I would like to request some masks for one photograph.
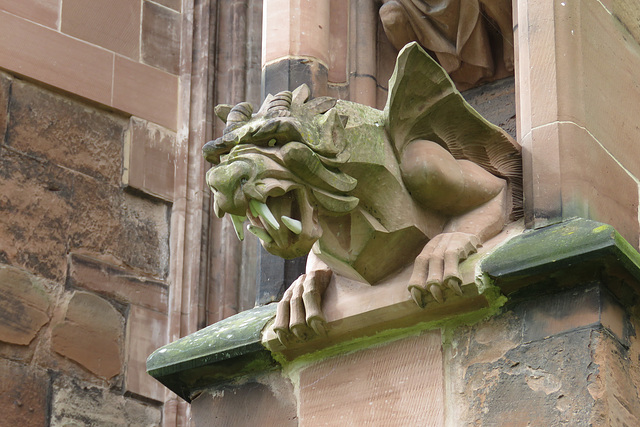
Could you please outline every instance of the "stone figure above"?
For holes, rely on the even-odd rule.
[[[216,106],[216,113],[226,124],[223,136],[203,146],[204,157],[215,165],[207,172],[207,182],[214,194],[214,213],[219,217],[229,213],[239,238],[243,239],[243,224],[259,238],[267,251],[289,259],[310,253],[305,273],[290,286],[278,306],[274,329],[283,344],[327,333],[322,310],[322,295],[333,274],[373,285],[413,263],[413,272],[406,288],[420,308],[430,299],[442,302],[445,288],[461,294],[458,264],[522,213],[521,159],[519,147],[504,130],[487,122],[465,102],[445,71],[414,42],[401,50],[389,86],[389,97],[384,111],[351,102],[325,97],[311,99],[307,86],[269,96],[255,115],[249,103]]]
[[[511,0],[385,0],[379,12],[385,32],[391,43],[399,50],[409,42],[416,41],[424,48],[433,54],[440,64],[449,74],[460,90],[471,88],[479,83],[506,77],[513,73],[514,59]]]

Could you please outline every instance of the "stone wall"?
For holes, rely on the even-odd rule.
[[[169,158],[152,154],[171,151],[176,133],[140,118],[129,118],[0,71],[0,410],[5,421],[18,425],[160,425],[165,390],[145,373],[146,356],[166,341],[168,303],[169,223],[171,208],[173,166]],[[123,170],[129,170],[129,181],[140,189],[122,184]],[[145,166],[162,180],[144,173]]]
[[[171,265],[171,232],[175,198],[184,200],[188,187],[177,193],[177,153],[181,153],[178,130],[188,136],[188,123],[179,122],[180,76],[190,65],[190,44],[182,45],[192,37],[193,28],[183,23],[186,13],[193,15],[193,2],[178,0],[29,0],[17,2],[0,0],[0,24],[4,34],[0,49],[0,375],[1,379],[0,410],[17,425],[166,425],[163,403],[172,396],[145,372],[146,357],[169,337]],[[179,313],[173,329],[180,334]]]

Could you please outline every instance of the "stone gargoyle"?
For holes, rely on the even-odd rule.
[[[411,263],[415,263],[407,288],[417,305],[423,308],[430,297],[442,302],[444,287],[461,294],[458,264],[522,213],[521,159],[519,147],[505,131],[487,122],[463,99],[444,70],[414,42],[400,51],[390,85],[385,111],[327,97],[310,99],[308,86],[268,96],[256,114],[249,103],[216,106],[216,114],[227,124],[222,136],[203,147],[204,158],[214,164],[205,177],[214,194],[214,212],[220,217],[229,213],[239,238],[243,239],[243,223],[248,220],[248,230],[259,237],[266,251],[285,258],[299,257],[310,252],[306,272],[289,287],[279,305],[273,329],[284,346],[295,336],[302,340],[327,334],[320,301],[333,273],[373,285]]]

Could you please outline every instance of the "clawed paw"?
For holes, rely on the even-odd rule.
[[[326,321],[321,309],[321,302],[322,296],[331,279],[332,271],[328,269],[324,270],[316,270],[299,276],[285,292],[283,298],[278,304],[276,317],[273,328],[280,342],[287,348],[296,338],[301,341],[305,341],[315,336],[326,336],[327,332]]]
[[[480,244],[479,240],[475,235],[458,232],[440,234],[430,240],[415,261],[413,272],[409,282],[408,289],[417,305],[423,308],[426,304],[425,298],[428,293],[439,303],[443,303],[443,287],[451,288],[457,295],[462,295],[461,285],[462,281],[458,267],[459,263],[475,252]]]

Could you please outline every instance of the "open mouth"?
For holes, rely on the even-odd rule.
[[[244,223],[248,219],[247,230],[258,237],[269,252],[284,258],[294,258],[307,254],[314,242],[321,236],[321,229],[318,223],[316,210],[309,201],[308,195],[303,188],[297,187],[281,195],[266,197],[265,203],[253,198],[249,200],[246,216],[230,215],[238,238],[244,239]]]

